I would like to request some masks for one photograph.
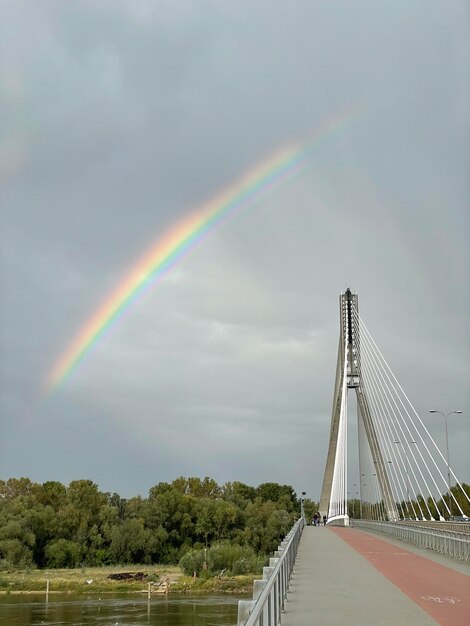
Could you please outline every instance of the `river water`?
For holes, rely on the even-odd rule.
[[[127,594],[97,595],[50,595],[47,603],[42,595],[12,595],[0,596],[0,625],[5,626],[134,626],[148,625],[169,626],[235,626],[237,621],[238,600],[248,596],[221,595],[215,596],[154,596],[150,598]]]

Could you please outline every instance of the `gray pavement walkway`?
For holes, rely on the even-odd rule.
[[[436,622],[349,545],[328,528],[307,526],[304,530],[300,544],[282,619],[282,626],[339,626],[343,625],[366,626],[436,626]]]

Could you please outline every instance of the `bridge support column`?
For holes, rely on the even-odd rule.
[[[362,419],[376,473],[388,520],[398,519],[398,512],[393,496],[385,466],[362,377],[359,326],[357,322],[358,314],[358,296],[348,289],[340,297],[340,332],[330,431],[329,444],[320,501],[320,514],[337,519],[338,499],[342,499],[339,508],[344,511],[345,525],[347,514],[347,488],[346,469],[342,469],[344,476],[339,482],[339,494],[338,485],[334,488],[335,471],[339,463],[347,465],[347,442],[341,440],[346,437],[343,414],[347,413],[347,392],[351,389],[355,389],[358,409],[358,419]],[[332,494],[333,490],[335,503],[332,508]]]

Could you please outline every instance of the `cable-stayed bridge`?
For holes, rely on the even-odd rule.
[[[357,403],[359,454],[359,474],[353,484],[361,503],[360,517],[384,521],[449,519],[454,516],[464,516],[462,502],[470,502],[470,498],[450,466],[448,452],[443,454],[391,369],[359,314],[358,296],[347,289],[340,297],[340,334],[328,453],[320,501],[320,513],[327,516],[330,523],[349,525],[348,498],[348,447],[347,443],[348,397],[350,391],[355,392]]]
[[[324,528],[308,526],[302,515],[264,569],[263,579],[254,582],[253,600],[239,603],[238,626],[302,626],[318,621],[324,626],[335,626],[346,620],[361,625],[412,626],[470,626],[470,570],[459,562],[470,563],[470,521],[464,513],[470,513],[470,495],[450,467],[448,443],[445,455],[439,448],[391,369],[359,314],[358,297],[348,288],[340,297],[340,333],[328,450],[319,507],[327,522]],[[358,470],[348,480],[348,396],[351,391],[355,394],[357,406]],[[348,483],[359,497],[360,507],[352,519]],[[375,532],[387,536],[387,540],[376,538]],[[441,413],[446,421],[446,442],[448,414]]]

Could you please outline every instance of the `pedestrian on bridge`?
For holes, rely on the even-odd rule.
[[[323,525],[326,526],[327,520],[327,516],[325,515],[323,515]]]

